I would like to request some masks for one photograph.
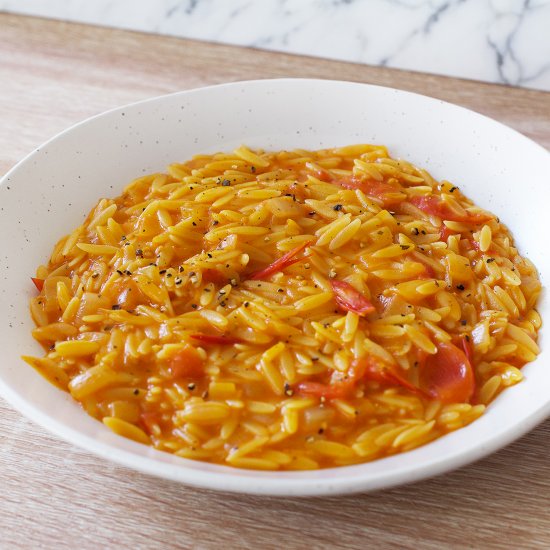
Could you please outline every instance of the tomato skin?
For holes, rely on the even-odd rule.
[[[396,369],[383,364],[383,363],[372,358],[366,358],[356,362],[356,368],[360,377],[369,380],[375,381],[384,384],[400,386],[415,394],[422,395],[426,398],[427,394],[423,390],[410,382],[403,376],[397,373]]]
[[[460,343],[465,355],[470,363],[470,365],[473,365],[473,347],[468,336],[464,334],[460,336]]]
[[[198,333],[191,335],[191,338],[200,342],[207,345],[209,344],[230,345],[242,342],[240,339],[228,336],[222,335],[213,335]]]
[[[492,216],[483,214],[475,214],[467,213],[466,215],[462,215],[455,212],[441,199],[438,196],[432,195],[426,196],[414,196],[409,198],[410,202],[420,210],[428,214],[436,216],[449,221],[463,222],[477,224],[484,223],[494,218]]]
[[[351,176],[337,181],[336,183],[346,189],[358,189],[367,195],[381,201],[386,206],[392,206],[401,202],[405,198],[404,194],[402,198],[390,196],[391,194],[400,193],[401,190],[389,184],[355,176]]]
[[[308,381],[298,384],[296,388],[297,392],[303,395],[309,395],[329,399],[345,398],[354,390],[358,382],[362,380],[370,380],[386,385],[394,385],[402,387],[411,392],[417,395],[425,397],[430,397],[423,389],[417,387],[402,376],[393,368],[385,365],[380,361],[371,357],[367,357],[360,360],[354,361],[348,373],[347,377],[342,380],[329,384]]]
[[[44,289],[43,288],[45,281],[44,279],[37,278],[31,277],[31,279],[38,291],[40,292]]]
[[[353,312],[361,316],[364,316],[375,311],[374,305],[350,284],[346,282],[333,279],[331,282],[332,289],[335,295],[335,301],[343,310]]]
[[[328,399],[343,398],[353,391],[360,380],[368,380],[375,381],[381,384],[399,386],[421,397],[435,399],[447,403],[470,402],[475,394],[475,376],[469,359],[466,353],[453,344],[442,342],[437,344],[438,350],[436,354],[423,356],[420,374],[420,387],[415,386],[394,368],[384,364],[380,361],[371,357],[367,357],[354,362],[346,379],[330,384],[324,384],[316,382],[301,382],[296,388],[299,394],[321,397]],[[462,342],[467,343],[466,338]]]
[[[192,345],[187,345],[175,354],[169,361],[169,371],[173,379],[184,378],[201,378],[205,375],[204,368],[204,362],[198,351]]]
[[[306,255],[300,258],[294,258],[296,256],[312,243],[312,241],[308,241],[303,243],[286,253],[263,269],[250,275],[248,279],[255,280],[262,280],[267,278],[275,273],[283,270],[287,267],[303,260],[309,256]]]
[[[420,377],[421,385],[431,397],[445,403],[470,402],[475,392],[475,378],[473,369],[467,354],[452,343],[440,342],[437,345],[438,350],[436,354],[426,356],[425,363],[421,366]]]
[[[354,390],[356,385],[363,373],[357,366],[355,361],[350,368],[345,378],[329,384],[325,384],[311,381],[306,381],[298,384],[296,388],[297,392],[303,395],[309,395],[328,399],[345,398]]]

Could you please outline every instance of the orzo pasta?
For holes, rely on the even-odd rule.
[[[31,312],[37,327],[32,334],[45,348],[45,357],[25,357],[26,361],[81,403],[84,409],[117,433],[179,456],[245,468],[294,470],[322,468],[363,462],[412,449],[473,422],[503,389],[522,380],[521,367],[538,355],[537,333],[542,322],[535,308],[541,287],[534,266],[517,252],[508,229],[494,216],[476,207],[452,183],[435,181],[427,172],[401,160],[392,159],[383,145],[355,145],[327,150],[266,153],[241,147],[231,154],[200,155],[187,162],[169,166],[167,173],[147,175],[130,183],[119,198],[100,200],[83,224],[56,244],[47,266],[40,266],[34,280],[40,295],[31,299]]]

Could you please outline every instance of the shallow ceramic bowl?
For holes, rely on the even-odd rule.
[[[264,80],[223,85],[174,94],[116,109],[72,127],[37,149],[6,175],[0,187],[0,233],[3,244],[0,259],[0,394],[21,412],[55,434],[90,451],[140,471],[197,486],[237,492],[276,495],[327,495],[379,489],[435,475],[474,461],[522,436],[550,414],[550,370],[543,328],[540,341],[542,351],[538,359],[524,368],[525,381],[503,393],[488,409],[485,415],[469,426],[410,452],[360,465],[310,472],[263,472],[243,470],[182,459],[121,438],[82,411],[69,395],[52,386],[19,358],[21,354],[41,354],[41,349],[30,336],[33,325],[28,312],[28,298],[36,292],[29,279],[38,263],[46,262],[56,240],[76,227],[100,197],[117,196],[127,182],[140,175],[164,169],[170,162],[183,161],[198,153],[228,151],[241,144],[268,149],[319,148],[363,142],[387,144],[393,157],[402,157],[461,187],[477,204],[496,213],[511,228],[520,249],[537,265],[544,285],[550,274],[550,255],[547,251],[550,155],[532,141],[491,119],[442,101],[389,88],[343,82],[312,80]],[[548,324],[550,303],[544,294],[538,308]]]

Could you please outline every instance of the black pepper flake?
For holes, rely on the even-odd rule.
[[[308,212],[308,216],[309,214],[310,216],[315,214],[317,212],[313,211]]]
[[[183,282],[181,278],[176,278],[174,282],[175,282],[176,285],[180,285]]]
[[[165,274],[167,270],[165,269],[163,269],[159,271],[159,273],[160,275]]]
[[[194,383],[189,383],[187,386],[187,388],[191,391],[192,391],[196,388],[196,384]]]
[[[400,246],[402,250],[406,250],[410,248],[410,245],[400,245]]]
[[[133,394],[137,396],[138,394],[139,396],[140,391],[139,393],[139,389],[134,389]]]
[[[491,263],[495,261],[495,258],[489,258],[485,261],[488,263]]]
[[[248,308],[250,304],[248,303],[250,302],[244,302],[244,304],[243,304],[245,308]]]
[[[132,272],[128,270],[125,270],[125,274],[128,276],[131,276],[132,274]]]
[[[128,238],[124,235],[121,236],[121,241],[124,241]]]
[[[470,342],[470,337],[469,335],[465,335],[465,338],[467,342]]]
[[[122,276],[124,275],[123,271],[117,269],[116,272],[117,273]]]
[[[311,360],[313,362],[319,361],[319,357],[312,357]]]
[[[250,168],[252,173],[255,173],[256,172],[256,168],[255,166],[251,166],[251,168]]]
[[[197,307],[197,304],[191,304],[191,308],[196,309],[197,309],[198,305]]]
[[[135,253],[137,257],[143,257],[143,250],[141,249],[137,249]]]
[[[91,277],[94,279],[98,277],[99,275],[99,273],[98,272],[94,272]]]
[[[426,231],[425,230],[421,230],[421,234],[424,235],[426,235]]]
[[[224,179],[221,184],[223,186],[230,186],[230,180],[226,179]]]
[[[197,226],[197,225],[193,220],[192,224],[193,226]]]
[[[219,224],[219,221],[215,220],[212,222],[213,227],[214,226],[215,226]]]
[[[333,208],[333,210],[338,211],[342,210],[343,206],[342,204],[336,204]]]
[[[467,320],[464,319],[460,321],[461,325],[464,326],[467,324]]]
[[[460,285],[456,285],[456,288],[459,290],[463,291],[465,288],[463,284],[458,284]]]
[[[214,257],[211,255],[213,254],[208,253],[207,252],[207,257],[210,258]]]
[[[166,276],[168,278],[172,277],[172,273],[167,273]]]
[[[454,186],[448,191],[451,193],[453,193],[457,188],[458,187]]]
[[[284,289],[283,288],[279,288],[277,291],[277,292],[282,293],[284,292]]]
[[[418,227],[417,229],[415,226],[412,230],[412,232],[414,235],[418,235],[419,233]]]
[[[114,310],[120,310],[121,308],[121,306],[117,304],[115,304],[111,306],[111,309]]]
[[[324,427],[323,429],[322,427],[318,429],[318,434],[320,435],[324,433]]]
[[[284,387],[284,391],[285,395],[290,396],[294,395],[294,391],[289,384],[285,382]]]

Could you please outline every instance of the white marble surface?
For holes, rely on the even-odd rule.
[[[177,36],[384,66],[407,69],[540,89],[550,91],[550,0],[0,0],[0,10]]]

